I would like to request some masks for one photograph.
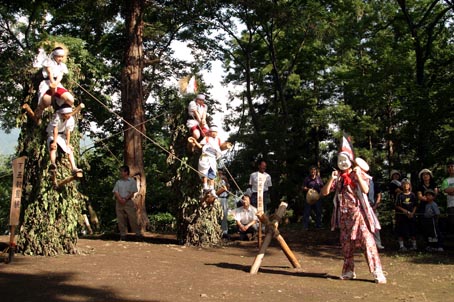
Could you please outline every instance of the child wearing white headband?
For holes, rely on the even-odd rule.
[[[51,105],[54,99],[58,108],[65,104],[72,106],[74,103],[74,97],[61,83],[64,74],[68,74],[68,69],[66,65],[63,61],[65,54],[65,50],[61,47],[56,47],[44,61],[42,65],[43,67],[42,74],[44,78],[39,86],[38,101],[38,107],[35,112],[35,117],[39,120],[44,110]]]

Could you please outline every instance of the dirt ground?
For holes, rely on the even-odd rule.
[[[439,253],[416,252],[401,254],[397,253],[394,241],[384,239],[386,250],[380,255],[389,284],[381,285],[375,284],[367,268],[364,257],[358,250],[356,259],[356,271],[358,279],[350,281],[338,280],[342,265],[337,233],[326,230],[311,230],[303,232],[288,227],[280,230],[302,267],[300,271],[294,270],[275,239],[267,251],[258,274],[252,276],[249,271],[258,251],[256,242],[229,241],[223,248],[197,248],[178,245],[174,237],[169,235],[147,234],[143,242],[126,241],[118,242],[115,237],[97,237],[80,239],[78,243],[80,254],[51,257],[34,257],[17,254],[10,264],[0,263],[0,301],[10,302],[17,301],[111,301],[115,302],[132,301],[345,301],[454,301],[454,245],[452,237],[447,244],[447,251]],[[6,243],[9,238],[0,235],[0,242]]]

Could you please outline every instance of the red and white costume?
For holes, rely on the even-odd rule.
[[[68,69],[65,63],[61,62],[61,63],[56,62],[53,58],[53,54],[46,58],[42,64],[43,68],[42,73],[44,80],[40,82],[39,88],[38,99],[38,103],[41,103],[43,97],[46,93],[50,95],[50,83],[49,76],[47,72],[47,68],[50,68],[54,79],[60,78],[61,79],[63,75],[68,73]],[[57,99],[57,102],[60,102],[59,107],[65,102],[61,99],[61,95],[69,91],[64,88],[62,84],[59,82],[54,95]]]
[[[205,133],[209,131],[209,129],[207,125],[203,125],[203,128],[195,117],[194,113],[197,112],[199,116],[203,119],[205,119],[207,114],[207,105],[205,104],[198,104],[195,99],[189,103],[188,108],[188,113],[191,118],[187,120],[187,126],[191,131],[191,132],[197,129],[201,130],[204,134]]]
[[[348,172],[339,176],[331,185],[330,191],[335,191],[333,215],[331,220],[332,228],[340,227],[340,240],[344,262],[341,275],[354,274],[354,252],[356,247],[361,247],[364,252],[371,273],[382,272],[382,268],[374,237],[375,230],[381,229],[379,223],[373,211],[368,202],[367,195],[362,192],[359,186],[356,173],[352,172]]]

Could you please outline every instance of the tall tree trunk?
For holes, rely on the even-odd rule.
[[[122,92],[121,96],[122,104],[122,113],[125,120],[124,127],[124,163],[130,167],[131,176],[138,175],[137,179],[139,186],[139,191],[135,200],[137,207],[138,220],[143,232],[149,224],[145,206],[146,186],[146,176],[144,172],[143,147],[143,134],[145,133],[144,116],[142,74],[144,65],[143,44],[143,13],[145,5],[145,0],[124,1],[124,17],[126,21],[126,37],[127,41],[124,58],[124,67],[122,71]],[[129,126],[133,125],[135,129]]]

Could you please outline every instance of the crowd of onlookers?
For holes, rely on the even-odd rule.
[[[422,235],[426,243],[426,250],[431,251],[443,251],[444,234],[449,234],[453,233],[454,227],[454,162],[448,162],[447,167],[448,176],[439,185],[435,181],[432,172],[428,169],[422,169],[418,174],[418,180],[417,185],[413,187],[411,181],[407,178],[402,178],[400,172],[396,170],[391,170],[391,180],[388,187],[391,200],[395,203],[395,231],[398,238],[399,248],[400,251],[413,250],[417,250],[417,235]],[[446,196],[446,204],[444,211],[440,211],[440,208],[436,201],[443,198],[437,198],[440,194]],[[447,218],[441,223],[440,216],[442,215]],[[409,246],[404,245],[406,240],[410,242]]]

